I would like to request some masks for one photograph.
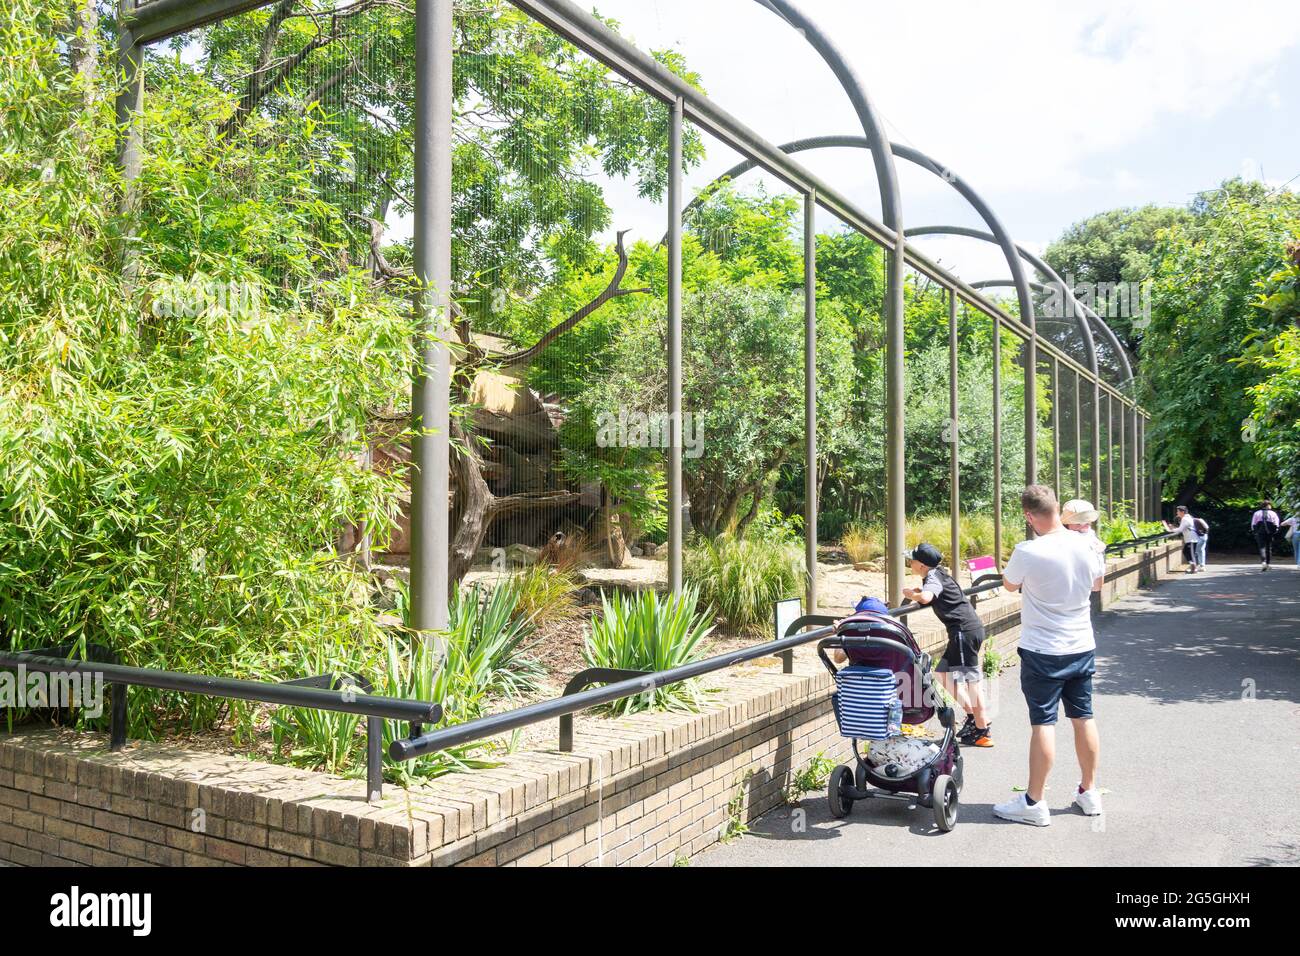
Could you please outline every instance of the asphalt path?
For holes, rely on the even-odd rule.
[[[1078,778],[1070,724],[1062,717],[1057,732],[1057,759],[1046,793],[1053,825],[1040,828],[998,820],[991,809],[1027,782],[1029,725],[1015,665],[1004,671],[994,690],[994,749],[965,748],[965,782],[956,829],[946,834],[937,830],[930,810],[890,800],[858,801],[845,821],[831,818],[824,790],[757,820],[745,836],[696,857],[693,866],[852,866],[894,864],[1169,866],[1300,865],[1300,772],[1300,571],[1287,561],[1264,574],[1257,564],[1212,564],[1206,573],[1183,575],[1125,598],[1097,619],[1098,658],[1095,703],[1102,748],[1099,784],[1104,792],[1104,816],[1089,819],[1069,804]]]

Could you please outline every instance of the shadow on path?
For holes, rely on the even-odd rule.
[[[1185,576],[1154,590],[1140,592],[1099,617],[1097,693],[1139,695],[1160,703],[1228,701],[1253,691],[1259,698],[1299,699],[1300,691],[1300,572],[1287,566],[1265,573],[1250,565],[1211,565],[1208,572]]]

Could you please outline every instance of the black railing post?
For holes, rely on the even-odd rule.
[[[121,683],[110,683],[110,751],[119,751],[125,748],[127,737],[128,709],[128,685]]]
[[[648,676],[649,672],[634,670],[603,668],[589,668],[576,675],[567,684],[562,696],[568,697],[596,684],[607,684],[643,676]],[[572,752],[574,728],[572,712],[559,716],[558,750],[562,752]]]
[[[382,745],[383,727],[382,718],[372,716],[366,718],[367,750],[367,802],[378,802],[382,797],[383,775],[383,749]]]

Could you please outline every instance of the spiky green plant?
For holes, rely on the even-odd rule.
[[[687,585],[680,595],[660,595],[648,590],[631,596],[616,592],[612,597],[602,594],[602,612],[592,623],[583,650],[583,656],[587,666],[646,671],[662,671],[692,662],[702,655],[698,644],[713,631],[711,610],[698,610],[699,595],[695,587]],[[647,693],[615,702],[609,707],[616,714],[629,714],[649,709],[698,710],[701,694],[696,682],[688,681],[655,688]]]
[[[447,636],[448,665],[460,673],[469,684],[488,696],[498,694],[515,700],[534,692],[545,672],[541,665],[525,653],[525,642],[536,631],[532,618],[518,614],[522,591],[520,579],[508,578],[489,590],[473,589],[459,592],[453,597],[449,610],[449,630]]]
[[[572,572],[557,569],[542,563],[538,563],[515,575],[520,592],[517,608],[517,615],[531,620],[538,626],[572,617],[576,609],[575,596],[580,587],[577,579]]]
[[[383,681],[376,689],[376,693],[397,698],[437,702],[443,707],[443,725],[465,722],[481,715],[484,703],[484,693],[463,670],[453,665],[449,642],[444,636],[430,635],[423,637],[400,637],[391,639],[387,645]],[[385,779],[407,786],[419,781],[458,771],[488,767],[494,764],[480,756],[483,749],[478,743],[437,752],[405,763],[385,762]],[[393,721],[384,721],[383,747],[386,754],[393,741],[405,728]]]

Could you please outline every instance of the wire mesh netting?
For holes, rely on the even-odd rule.
[[[451,579],[492,588],[540,565],[564,572],[589,603],[599,590],[663,590],[668,585],[668,268],[669,106],[502,0],[465,1],[455,8],[451,347],[454,355]],[[813,223],[817,258],[817,528],[804,527],[809,484],[804,455],[804,197],[761,169],[720,178],[748,158],[688,122],[683,132],[683,507],[688,552],[705,555],[720,541],[748,539],[796,556],[815,534],[825,563],[849,562],[867,576],[883,572],[886,495],[885,254],[874,241],[821,210]],[[326,256],[398,299],[411,293],[415,86],[413,3],[363,0],[341,7],[310,0],[285,0],[180,37],[150,55],[154,81],[180,82],[195,71],[234,98],[211,116],[226,143],[243,142],[277,159],[250,175],[250,189],[273,190],[313,238],[310,248],[280,222],[249,221],[243,237],[262,258],[254,294],[274,299],[318,297],[307,262]],[[949,291],[935,276],[909,268],[905,288],[905,477],[908,545],[924,539],[950,547],[951,476],[956,458],[962,537],[949,563],[1009,549],[1022,532],[1016,499],[1025,477],[1027,351],[1013,296],[996,298],[1008,313],[998,336],[988,313],[960,305],[955,382],[949,355]],[[1070,366],[1040,356],[1037,370],[1038,472],[1065,496],[1091,494],[1094,476],[1111,504],[1130,480],[1117,446],[1122,412],[1106,422],[1099,475],[1092,475],[1093,415],[1109,412]],[[395,389],[370,405],[343,444],[377,472],[406,479],[410,409]],[[339,532],[338,549],[399,573],[410,552],[408,493],[390,527],[359,519]],[[1077,363],[1089,358],[1076,318],[1051,312],[1041,291],[1040,333]],[[808,153],[809,165],[861,178],[870,158],[858,148]],[[679,52],[654,55],[690,82],[699,81]],[[686,555],[688,579],[701,582],[708,566]],[[1119,377],[1117,357],[1101,349],[1104,374]],[[827,600],[833,609],[852,605],[848,592]],[[874,189],[853,182],[873,209]],[[205,262],[176,269],[202,276]],[[870,576],[853,587],[885,587]]]

